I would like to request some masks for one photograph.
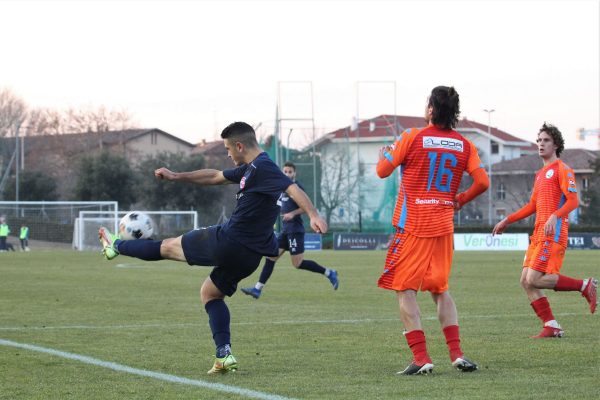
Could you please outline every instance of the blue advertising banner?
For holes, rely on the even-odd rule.
[[[600,250],[600,233],[585,233],[569,232],[568,243],[568,249],[591,249]]]
[[[312,233],[306,233],[305,235],[305,239],[304,246],[306,251],[311,251],[322,250],[322,237],[320,234]]]
[[[334,233],[334,240],[333,244],[334,250],[372,250],[387,249],[390,238],[390,234],[362,233]]]

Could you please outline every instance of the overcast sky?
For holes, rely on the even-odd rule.
[[[194,143],[203,139],[212,140],[225,125],[237,119],[256,125],[262,122],[261,135],[273,128],[279,81],[283,118],[311,117],[310,84],[288,83],[292,81],[311,81],[314,95],[314,115],[317,132],[326,132],[349,124],[353,116],[368,118],[379,114],[422,115],[428,93],[436,85],[454,85],[461,96],[462,116],[487,124],[485,109],[494,109],[492,124],[518,137],[533,140],[540,125],[546,120],[561,128],[569,146],[595,148],[598,140],[576,141],[576,132],[579,127],[600,128],[600,9],[599,0],[571,1],[358,1],[102,1],[0,1],[0,33],[2,48],[0,87],[9,87],[33,106],[54,107],[100,106],[129,109],[141,127],[156,127]],[[305,122],[283,127],[286,132],[293,126],[292,144],[299,145],[311,124]]]

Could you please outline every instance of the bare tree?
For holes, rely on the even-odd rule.
[[[27,105],[23,99],[18,96],[8,88],[0,88],[0,137],[13,136],[15,135],[16,127],[24,122],[27,116]]]
[[[45,134],[77,133],[96,132],[101,132],[113,130],[120,130],[132,128],[136,126],[132,116],[127,110],[108,110],[104,105],[97,108],[86,107],[78,109],[72,108],[65,110],[59,110],[43,108],[32,110],[29,114],[29,131],[36,135]]]
[[[324,159],[321,159],[321,185],[319,193],[321,204],[325,212],[327,223],[329,224],[334,210],[343,205],[351,203],[354,205],[359,200],[352,196],[358,184],[362,172],[355,168],[348,168],[350,154],[346,151],[340,151]]]

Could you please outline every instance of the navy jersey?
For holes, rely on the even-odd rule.
[[[301,215],[296,215],[292,220],[288,221],[282,221],[282,233],[304,233],[305,231]],[[281,207],[281,215],[291,212],[298,209],[299,207],[295,202],[286,192],[282,192],[280,197],[278,203]],[[295,181],[296,184],[304,191],[304,187],[297,181]]]
[[[251,250],[263,255],[274,256],[278,255],[278,245],[273,231],[273,227],[279,213],[279,207],[277,201],[281,193],[286,190],[293,183],[263,151],[251,163],[243,165],[237,168],[223,171],[224,177],[228,180],[239,184],[239,190],[236,195],[237,204],[230,219],[223,226],[223,233],[230,239],[245,246]]]

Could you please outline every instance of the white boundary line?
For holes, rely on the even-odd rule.
[[[156,323],[142,323],[138,324],[108,325],[84,325],[44,326],[12,326],[0,327],[0,331],[42,331],[47,330],[92,329],[105,329],[110,330],[129,329],[162,328],[187,327],[208,326],[208,323],[168,323],[164,324]],[[368,318],[366,319],[351,319],[329,320],[294,320],[272,321],[246,322],[231,322],[231,326],[252,325],[291,325],[314,324],[363,324],[395,321],[399,321],[399,318],[390,318],[372,319]],[[504,319],[528,317],[533,316],[530,312],[529,314],[512,314],[490,315],[469,315],[459,316],[459,320],[470,319]],[[567,316],[586,315],[583,313],[555,313],[554,315],[559,317]],[[438,320],[437,316],[424,316],[421,320]]]
[[[217,391],[244,396],[249,398],[253,398],[267,400],[293,400],[289,398],[234,386],[181,377],[174,375],[140,369],[127,366],[90,357],[29,344],[21,343],[0,339],[0,345],[23,349],[52,355],[112,370],[141,376],[169,382],[199,387],[206,388]]]

